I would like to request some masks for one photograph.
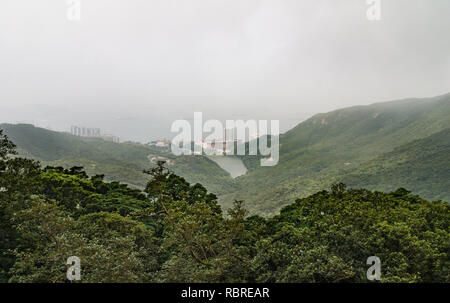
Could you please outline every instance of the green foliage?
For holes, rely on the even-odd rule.
[[[82,260],[83,272],[82,278],[84,282],[143,282],[152,280],[149,272],[155,269],[156,260],[153,256],[154,249],[151,234],[142,224],[123,217],[117,214],[105,213],[99,213],[83,216],[75,221],[70,215],[55,204],[46,202],[41,199],[36,198],[32,200],[31,207],[18,213],[14,218],[14,224],[21,233],[27,245],[15,249],[16,261],[10,271],[10,282],[66,282],[65,274],[67,269],[65,263],[69,256],[77,256]]]
[[[236,201],[224,216],[215,196],[209,193],[199,184],[192,185],[166,168],[164,161],[145,172],[151,176],[144,193],[122,184],[103,182],[103,176],[88,177],[79,167],[68,169],[48,167],[42,170],[37,163],[26,159],[16,158],[2,161],[0,206],[2,211],[1,231],[2,235],[1,258],[2,282],[66,282],[67,257],[78,256],[82,261],[82,282],[366,282],[366,259],[374,254],[382,260],[382,282],[450,282],[450,266],[450,208],[446,202],[424,200],[404,189],[388,193],[365,190],[348,190],[344,184],[334,184],[329,191],[321,191],[283,208],[280,214],[270,219],[254,216],[249,217],[242,201]],[[29,182],[30,186],[22,187]]]
[[[224,218],[216,197],[199,184],[191,185],[184,179],[166,169],[161,161],[157,166],[146,171],[151,177],[144,192],[116,182],[104,182],[102,174],[90,177],[79,166],[66,169],[59,167],[47,167],[42,170],[37,162],[21,158],[2,160],[0,203],[2,214],[1,233],[5,235],[0,252],[1,256],[2,281],[19,282],[66,282],[65,272],[67,268],[65,261],[69,256],[78,256],[82,261],[83,270],[82,282],[140,282],[163,281],[239,281],[248,275],[250,263],[249,250],[244,247],[243,240],[245,212],[240,203],[235,212],[230,212],[230,219]],[[181,268],[186,269],[185,276],[181,272]]]
[[[413,99],[373,104],[368,106],[356,106],[316,115],[280,136],[280,159],[278,165],[271,167],[259,167],[259,157],[243,156],[245,164],[249,169],[249,173],[236,179],[237,189],[219,197],[219,203],[228,208],[235,199],[243,199],[251,213],[267,216],[273,216],[284,206],[294,202],[297,197],[305,197],[321,190],[329,188],[333,183],[342,182],[347,183],[353,187],[367,187],[371,189],[390,191],[405,186],[428,199],[439,199],[450,200],[449,167],[449,149],[450,94],[427,99]]]
[[[89,176],[105,175],[107,181],[122,182],[144,190],[148,178],[141,172],[145,169],[156,166],[155,160],[164,158],[172,172],[193,184],[200,183],[210,192],[218,195],[219,203],[225,209],[230,208],[235,200],[244,200],[250,213],[269,217],[274,215],[284,206],[293,202],[299,197],[304,197],[328,188],[334,183],[343,182],[352,187],[362,187],[375,190],[392,191],[399,187],[406,187],[430,200],[440,199],[449,200],[449,139],[450,94],[424,99],[411,99],[351,107],[313,116],[286,133],[280,136],[280,159],[278,165],[271,167],[260,167],[260,156],[238,156],[249,170],[247,174],[234,179],[213,161],[203,156],[173,156],[169,151],[135,143],[114,143],[92,138],[83,138],[22,124],[16,125],[3,124],[4,131],[18,146],[19,154],[41,161],[46,165],[68,168],[81,165]],[[260,139],[271,141],[270,137]],[[248,152],[248,142],[245,147]]]
[[[259,242],[258,253],[254,260],[254,268],[258,273],[259,281],[270,282],[364,282],[367,268],[365,262],[368,256],[378,256],[382,263],[382,282],[450,282],[449,265],[450,232],[449,234],[450,208],[446,202],[429,202],[409,193],[404,188],[391,193],[373,192],[366,190],[347,190],[342,183],[332,187],[331,191],[322,191],[303,199],[299,199],[293,204],[284,208],[279,215],[269,220],[268,224],[274,229],[271,235]]]
[[[190,183],[200,183],[206,186],[209,190],[218,194],[222,194],[235,187],[234,182],[230,175],[222,169],[214,162],[203,156],[175,156],[169,151],[159,150],[146,145],[135,143],[119,143],[109,142],[96,138],[77,137],[66,133],[56,132],[26,124],[13,125],[9,124],[1,124],[0,126],[17,145],[17,149],[20,155],[40,161],[45,165],[68,169],[72,167],[83,167],[86,173],[90,176],[105,174],[107,181],[123,182],[138,188],[145,188],[147,180],[142,171],[155,164],[151,159],[160,157],[169,160],[167,164],[176,174],[182,176]]]
[[[16,153],[15,148],[16,146],[9,140],[7,136],[3,134],[3,130],[1,128],[0,130],[0,159],[4,159],[6,158],[8,154],[14,154]]]
[[[173,157],[139,144],[119,144],[55,133],[29,126],[8,127],[8,135],[20,137],[19,152],[44,161],[45,169],[38,161],[15,156],[15,146],[0,130],[0,282],[66,282],[66,259],[71,256],[79,256],[82,264],[82,282],[366,282],[366,261],[369,256],[379,256],[382,266],[381,282],[450,282],[450,208],[447,202],[426,200],[401,187],[406,186],[428,198],[448,198],[449,158],[448,102],[450,95],[435,98],[427,104],[414,100],[347,109],[313,117],[282,137],[280,165],[273,167],[258,167],[252,158],[243,157],[250,173],[233,181],[213,162],[203,157]],[[149,152],[155,156],[165,155],[168,162],[149,163]],[[341,180],[353,187],[383,188],[386,192],[364,189],[348,189]],[[206,189],[215,188],[222,194],[219,198]],[[218,200],[223,201],[228,211],[223,213]],[[191,185],[192,180],[205,180],[207,188],[196,181]],[[113,172],[113,177],[104,175],[104,171]],[[266,218],[249,214],[262,213]],[[140,185],[132,189],[128,184]],[[44,139],[35,141],[34,136]]]
[[[412,142],[401,146],[392,151],[363,164],[357,169],[339,178],[351,187],[361,187],[386,191],[391,191],[396,189],[400,184],[412,190],[413,192],[430,199],[437,199],[450,201],[450,156],[450,127],[444,130],[423,139],[416,140]]]

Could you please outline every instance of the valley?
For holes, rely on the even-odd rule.
[[[175,156],[168,152],[155,149],[143,144],[106,142],[100,139],[76,137],[66,133],[59,133],[23,124],[19,125],[1,124],[0,128],[17,144],[20,155],[41,161],[45,165],[66,167],[82,166],[89,175],[104,174],[106,180],[123,182],[142,189],[149,178],[141,172],[156,164],[151,159],[166,159],[171,170],[193,184],[199,183],[219,197],[220,204],[227,210],[235,200],[244,200],[251,213],[269,216],[276,214],[280,208],[291,203],[296,199],[330,187],[334,183],[343,182],[354,188],[365,187],[375,190],[393,190],[399,187],[404,187],[429,199],[450,200],[450,156],[450,132],[450,93],[432,98],[422,99],[410,99],[379,103],[367,106],[355,106],[313,116],[280,136],[280,160],[277,166],[261,168],[258,156],[221,157],[217,156]]]

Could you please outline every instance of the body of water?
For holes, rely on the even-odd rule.
[[[230,173],[231,177],[234,178],[238,177],[247,173],[247,168],[244,164],[239,158],[231,156],[208,156],[208,158],[216,163],[223,169],[229,173]]]

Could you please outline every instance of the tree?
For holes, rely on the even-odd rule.
[[[101,213],[92,214],[81,217],[77,220],[73,219],[70,214],[55,203],[49,203],[40,198],[32,198],[31,207],[18,213],[14,220],[14,224],[26,240],[26,245],[15,249],[16,262],[11,269],[11,282],[66,282],[66,261],[69,256],[76,256],[80,258],[82,267],[81,276],[81,282],[145,282],[151,281],[156,265],[151,234],[141,223],[123,217],[117,214]]]
[[[8,154],[17,154],[16,150],[14,149],[16,148],[15,144],[10,141],[7,136],[3,134],[3,130],[1,128],[0,130],[0,160],[5,160]]]

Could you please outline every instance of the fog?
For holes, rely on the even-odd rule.
[[[410,97],[427,97],[450,92],[450,0],[381,0],[381,21],[369,21],[365,13],[369,7],[364,0],[117,0],[81,0],[80,20],[69,20],[67,1],[47,0],[0,0],[0,122],[25,122],[68,132],[71,125],[101,128],[104,133],[112,133],[124,140],[144,141],[171,136],[170,125],[176,119],[193,119],[193,111],[202,111],[205,117],[220,119],[278,119],[283,132],[313,114],[358,104],[366,104]]]

